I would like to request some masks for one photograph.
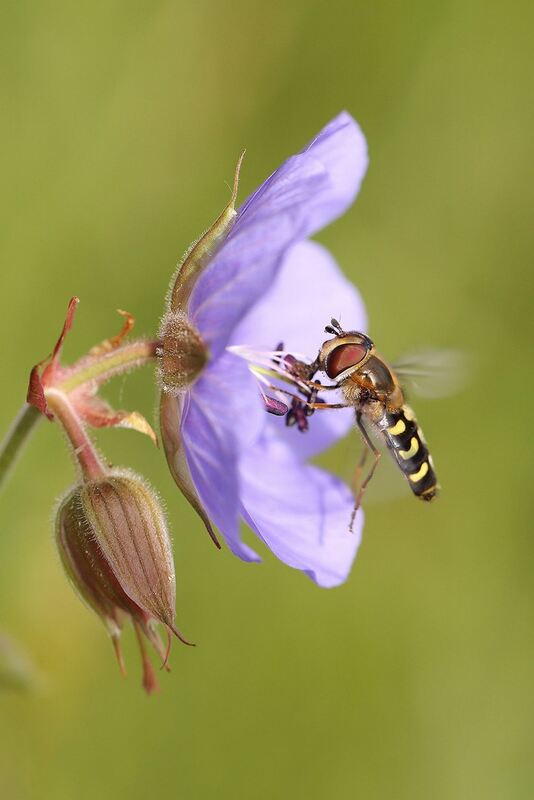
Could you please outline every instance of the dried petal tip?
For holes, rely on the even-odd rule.
[[[197,330],[182,311],[170,311],[163,317],[159,336],[161,343],[158,353],[160,381],[164,391],[174,394],[191,386],[203,369],[209,358],[208,350]]]
[[[103,620],[111,636],[121,671],[125,672],[120,647],[120,634],[124,619],[129,616],[134,624],[138,637],[143,634],[164,661],[166,652],[155,626],[156,621],[162,623],[168,631],[175,632],[175,577],[170,540],[166,522],[157,496],[143,480],[128,471],[113,471],[101,479],[81,484],[72,489],[60,503],[56,521],[56,539],[62,561],[68,575],[80,595]],[[145,688],[155,689],[150,664],[143,646],[142,655]]]

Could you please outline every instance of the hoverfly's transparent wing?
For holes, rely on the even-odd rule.
[[[392,366],[401,384],[408,394],[430,399],[449,396],[460,392],[466,385],[472,368],[472,364],[468,354],[450,349],[425,349],[401,356]]]

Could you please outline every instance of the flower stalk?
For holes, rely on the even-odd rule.
[[[106,475],[106,469],[87,432],[75,408],[67,394],[56,389],[48,389],[45,394],[47,404],[64,431],[72,448],[75,462],[85,480],[96,480]]]
[[[101,386],[113,378],[145,365],[155,360],[161,343],[157,340],[138,340],[118,347],[114,350],[83,358],[66,370],[64,376],[57,381],[56,387],[60,390],[68,393],[92,385]]]
[[[24,446],[41,418],[39,411],[32,405],[25,403],[20,410],[0,445],[0,491],[9,476],[14,465]]]

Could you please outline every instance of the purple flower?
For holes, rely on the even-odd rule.
[[[301,153],[289,159],[252,194],[235,215],[232,202],[202,240],[186,256],[169,295],[169,309],[162,323],[162,375],[161,430],[167,458],[175,480],[214,536],[209,520],[216,524],[233,553],[247,561],[259,561],[257,554],[241,540],[240,523],[242,519],[283,562],[303,571],[321,586],[331,587],[345,581],[360,542],[363,516],[359,511],[353,535],[347,530],[355,499],[342,480],[306,462],[345,435],[353,423],[351,410],[316,411],[305,434],[286,426],[283,418],[265,413],[257,379],[235,349],[274,351],[281,341],[286,351],[314,358],[324,338],[323,328],[333,315],[342,319],[350,329],[366,330],[363,301],[323,247],[307,238],[341,215],[354,200],[368,165],[365,137],[349,113],[342,113],[323,129]]]

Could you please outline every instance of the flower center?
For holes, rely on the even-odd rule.
[[[296,426],[301,433],[307,431],[309,426],[308,419],[314,412],[315,403],[319,400],[318,395],[320,384],[312,379],[317,369],[316,363],[307,361],[305,356],[297,356],[284,350],[281,342],[274,351],[255,349],[246,345],[234,345],[226,349],[247,361],[250,370],[256,378],[265,409],[268,413],[278,416],[285,416],[287,426]]]

